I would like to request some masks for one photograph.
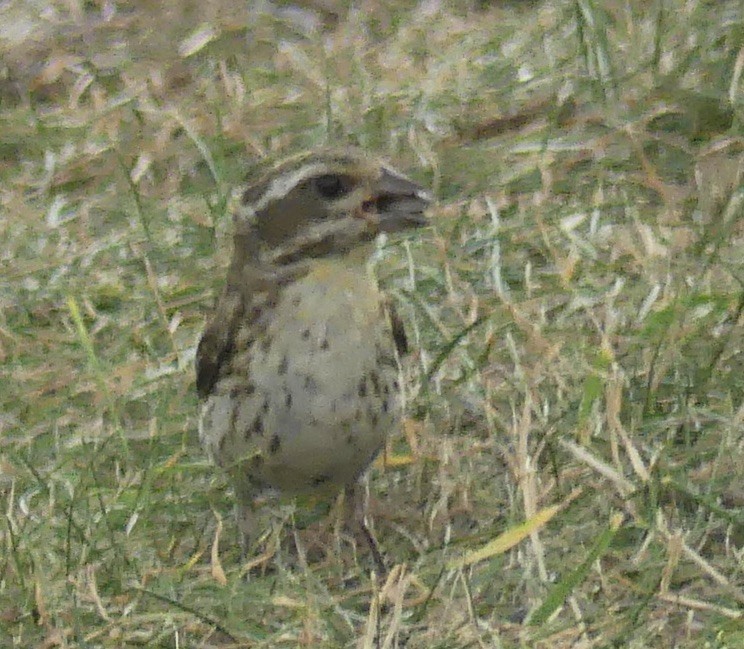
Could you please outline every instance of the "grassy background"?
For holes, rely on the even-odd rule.
[[[0,647],[37,647],[744,647],[744,272],[743,111],[744,11],[739,0],[504,2],[307,1],[251,4],[222,0],[172,2],[28,1],[0,5],[0,301]],[[243,578],[226,480],[208,465],[195,435],[194,347],[229,258],[230,194],[255,160],[326,144],[354,143],[383,154],[435,191],[431,230],[380,249],[379,275],[401,307],[415,351],[410,361],[405,430],[392,437],[387,467],[372,470],[370,494],[377,534],[394,571],[386,582],[371,580],[369,557],[332,533],[332,519],[301,508],[278,526],[283,546],[248,582]]]

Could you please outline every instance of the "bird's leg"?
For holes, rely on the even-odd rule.
[[[238,539],[240,544],[242,560],[247,560],[252,545],[256,540],[258,528],[258,521],[254,507],[252,490],[240,481],[236,481],[236,497],[235,514],[238,531]]]
[[[235,508],[235,513],[238,529],[239,540],[241,551],[241,559],[246,560],[249,556],[252,541],[255,540],[256,520],[252,507],[237,501]]]
[[[357,483],[353,483],[345,487],[345,496],[344,501],[347,521],[351,521],[355,529],[364,539],[370,550],[377,569],[380,576],[384,576],[387,572],[386,566],[376,540],[366,523],[365,490]]]

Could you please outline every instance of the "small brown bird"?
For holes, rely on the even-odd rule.
[[[405,335],[368,270],[367,262],[375,236],[425,225],[429,196],[422,188],[386,164],[355,149],[303,154],[275,166],[245,191],[234,221],[234,249],[225,287],[198,346],[196,362],[197,389],[202,402],[199,426],[200,441],[215,463],[227,471],[236,491],[238,525],[243,550],[247,553],[258,532],[254,498],[265,491],[292,494],[347,491],[347,502],[355,507],[353,519],[369,544],[378,569],[384,572],[384,563],[364,520],[362,501],[354,486],[383,446],[388,432],[400,423],[398,354],[406,349]]]

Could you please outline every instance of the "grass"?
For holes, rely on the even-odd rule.
[[[261,12],[233,2],[98,4],[49,0],[42,10],[23,1],[3,5],[0,164],[0,505],[0,636],[7,647],[684,647],[744,647],[744,271],[742,97],[744,15],[738,1],[426,3],[398,2],[267,4]],[[275,526],[277,556],[247,582],[239,556],[227,481],[207,463],[195,434],[194,347],[221,281],[229,252],[231,192],[255,160],[329,143],[354,143],[385,154],[434,191],[438,201],[428,233],[381,247],[378,274],[400,307],[415,351],[408,364],[406,429],[391,436],[388,467],[371,470],[370,490],[375,529],[393,569],[386,582],[371,578],[369,556],[332,535],[333,519],[301,506]]]

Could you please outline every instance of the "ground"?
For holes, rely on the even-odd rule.
[[[7,647],[392,647],[452,649],[470,647],[744,647],[744,140],[744,9],[739,1],[392,2],[129,2],[25,0],[0,5],[0,148],[0,508],[0,636]],[[195,345],[221,283],[228,258],[232,192],[258,161],[326,145],[355,144],[380,153],[432,190],[436,200],[426,232],[380,243],[376,272],[405,320],[412,348],[406,369],[406,423],[369,476],[370,507],[378,540],[393,570],[386,580],[376,577],[368,555],[337,530],[337,509],[304,502],[279,508],[262,556],[240,560],[228,483],[198,448],[193,362]]]

